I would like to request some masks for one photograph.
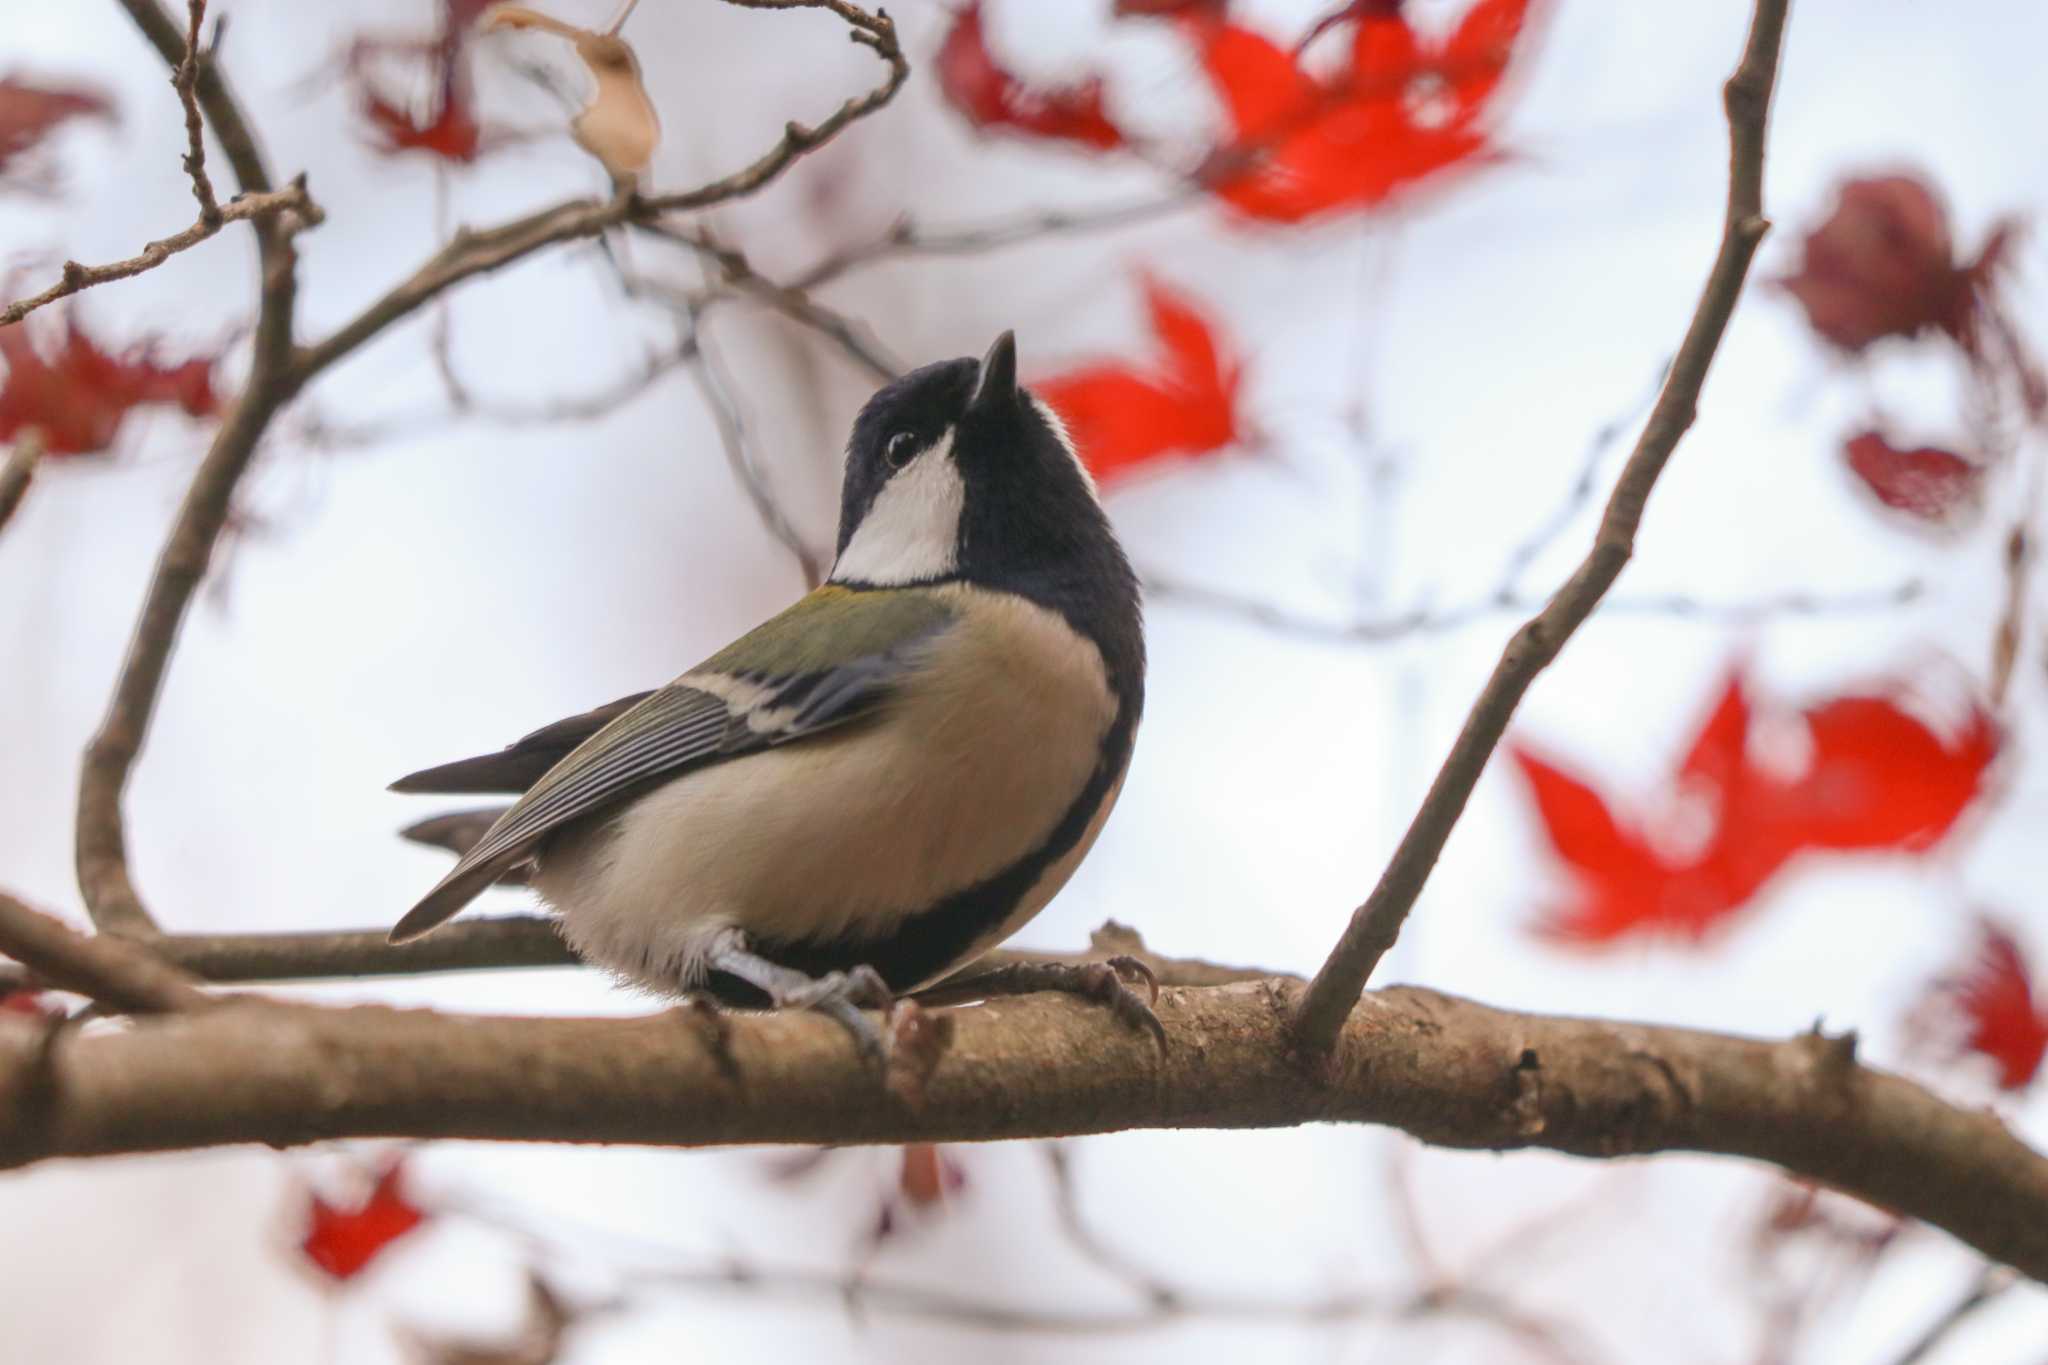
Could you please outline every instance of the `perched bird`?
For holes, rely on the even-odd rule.
[[[522,872],[559,916],[562,935],[581,957],[654,992],[705,991],[729,1003],[818,1009],[841,1022],[866,1049],[880,1040],[859,1010],[940,980],[1016,931],[1066,883],[1099,834],[1122,785],[1142,707],[1145,666],[1137,582],[1058,416],[1017,383],[1014,338],[1005,331],[979,363],[968,357],[926,366],[878,391],[856,419],[847,453],[836,559],[827,583],[667,686],[546,726],[500,752],[424,770],[393,784],[402,792],[523,792],[390,933],[396,943],[430,932],[492,883]]]

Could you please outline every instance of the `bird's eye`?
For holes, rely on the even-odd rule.
[[[916,439],[914,433],[907,431],[899,431],[889,437],[884,450],[885,461],[893,469],[901,469],[910,459],[914,453]]]

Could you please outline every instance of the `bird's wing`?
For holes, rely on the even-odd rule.
[[[447,794],[470,793],[522,793],[578,746],[629,709],[651,696],[652,692],[639,692],[592,710],[554,722],[527,735],[501,751],[447,763],[406,775],[390,785],[393,792]]]
[[[553,830],[594,814],[683,771],[815,735],[866,714],[920,663],[930,644],[954,623],[955,611],[940,595],[926,591],[860,592],[828,585],[810,594],[689,673],[624,710],[541,775],[391,932],[393,942],[414,938],[449,918]]]

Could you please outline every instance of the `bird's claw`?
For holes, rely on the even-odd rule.
[[[1154,1009],[1160,991],[1155,973],[1142,961],[1130,955],[1119,955],[1100,962],[1074,964],[1037,962],[1012,963],[962,981],[962,987],[980,995],[1020,994],[1048,990],[1071,995],[1105,1006],[1123,1025],[1149,1033],[1162,1058],[1167,1052],[1166,1032]],[[1141,998],[1130,983],[1142,982],[1147,989],[1147,998]]]
[[[863,1059],[878,1065],[886,1060],[887,1048],[882,1030],[864,1010],[873,1009],[887,1011],[894,1003],[894,995],[873,967],[860,965],[846,972],[832,972],[778,996],[774,1002],[778,1008],[805,1009],[825,1015],[845,1029]]]

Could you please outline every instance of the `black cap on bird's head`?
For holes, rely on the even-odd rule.
[[[998,578],[1035,570],[1091,539],[1110,535],[1092,483],[1058,417],[1018,382],[1015,334],[1005,330],[979,361],[964,357],[923,367],[879,390],[856,419],[847,454],[834,581],[869,585]]]

